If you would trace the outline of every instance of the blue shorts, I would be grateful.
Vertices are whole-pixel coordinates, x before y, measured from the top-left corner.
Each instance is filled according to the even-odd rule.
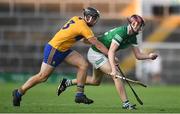
[[[73,51],[72,50],[68,50],[64,52],[61,52],[51,46],[52,45],[46,44],[45,48],[44,49],[44,55],[43,62],[48,64],[54,67],[58,66],[67,56],[69,54]]]

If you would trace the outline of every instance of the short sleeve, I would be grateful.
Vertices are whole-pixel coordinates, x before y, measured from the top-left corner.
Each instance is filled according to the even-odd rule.
[[[94,37],[94,34],[90,27],[86,26],[88,25],[83,24],[81,31],[81,35],[85,37],[86,39]]]
[[[116,43],[119,47],[120,43],[113,39],[112,38],[112,42]]]
[[[113,39],[114,40],[118,43],[120,44],[123,39],[122,38],[119,34],[116,34]]]

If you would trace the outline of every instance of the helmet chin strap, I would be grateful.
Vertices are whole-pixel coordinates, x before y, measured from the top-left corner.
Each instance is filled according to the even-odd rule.
[[[137,35],[138,34],[137,30],[136,32],[130,23],[129,25],[134,35],[135,33]]]
[[[88,21],[90,23],[92,19],[92,16],[91,16]]]
[[[90,25],[90,27],[94,26],[97,21],[97,18],[93,23],[92,20],[93,22],[93,17],[91,15],[88,19],[85,15],[85,20],[89,27]]]
[[[92,19],[92,17],[91,15],[89,19],[87,19],[86,15],[85,18],[86,22],[90,23]]]

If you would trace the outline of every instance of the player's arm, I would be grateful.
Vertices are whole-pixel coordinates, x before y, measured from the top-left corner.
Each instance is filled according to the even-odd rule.
[[[132,49],[135,56],[138,60],[152,59],[153,60],[157,58],[159,56],[155,53],[151,53],[147,54],[148,53],[142,53],[138,47],[139,46],[133,46]]]
[[[103,53],[103,54],[108,55],[108,49],[99,41],[98,41],[96,37],[90,37],[92,38],[88,38],[88,40],[91,44],[97,46],[95,47]]]
[[[81,34],[83,35],[85,39],[87,39],[90,44],[91,42],[91,44],[96,46],[97,49],[101,51],[104,55],[108,55],[108,49],[99,41],[97,39],[94,35],[94,34],[90,28],[86,25],[82,24],[81,30]]]
[[[84,38],[80,40],[82,41],[82,42],[86,44],[92,44],[88,41],[89,40]]]
[[[116,70],[116,66],[115,55],[117,48],[118,50],[119,44],[113,40],[110,46],[108,54],[109,61],[112,69],[111,75],[116,75],[117,71]]]

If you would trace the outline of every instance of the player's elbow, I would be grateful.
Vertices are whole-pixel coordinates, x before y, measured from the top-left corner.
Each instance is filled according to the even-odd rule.
[[[138,60],[142,60],[141,54],[135,54],[136,59]]]
[[[135,58],[138,60],[142,60],[142,58],[138,56]]]
[[[88,41],[89,43],[93,45],[97,45],[97,41],[96,37],[91,37],[93,38],[89,38]]]
[[[143,58],[139,56],[137,56],[136,59],[139,60],[143,60]]]

